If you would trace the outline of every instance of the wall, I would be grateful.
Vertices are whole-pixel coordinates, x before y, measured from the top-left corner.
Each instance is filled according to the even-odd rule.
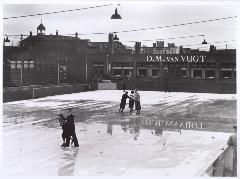
[[[215,160],[212,161],[209,166],[208,165],[205,171],[203,171],[201,175],[203,176],[207,175],[208,176],[223,177],[223,176],[227,177],[231,177],[233,172],[233,151],[230,146],[226,146],[224,151],[223,149],[222,151]]]
[[[196,79],[198,80],[184,79],[186,80],[171,81],[170,80],[168,85],[170,89],[170,91],[175,92],[189,92],[212,93],[235,94],[236,92],[236,82],[234,81],[222,81],[208,80],[204,80]],[[138,80],[126,81],[126,88],[127,90],[131,90],[137,88],[140,90],[157,91],[164,91],[164,80],[159,79],[155,79],[151,80],[147,79],[146,80],[142,79],[141,80],[137,79]],[[121,81],[116,79],[111,81],[117,83],[117,89],[122,89],[121,82]]]
[[[97,84],[77,84],[73,85],[51,86],[43,87],[31,86],[19,88],[15,88],[5,89],[3,92],[3,102],[7,102],[14,101],[23,100],[32,99],[49,96],[56,95],[66,94],[73,93],[81,92],[91,90],[97,90]]]

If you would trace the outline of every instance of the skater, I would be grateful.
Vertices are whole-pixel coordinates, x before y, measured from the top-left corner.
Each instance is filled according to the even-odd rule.
[[[122,99],[121,100],[119,112],[123,112],[123,111],[125,107],[127,98],[131,98],[128,96],[128,92],[127,91],[122,95]]]
[[[168,92],[170,93],[169,84],[168,86],[169,82],[168,75],[168,71],[165,72],[164,83],[164,89],[165,93]]]
[[[58,114],[60,126],[62,127],[62,132],[63,130],[62,135],[63,144],[60,146],[64,147],[66,144],[67,133],[66,126],[66,118],[64,118],[63,114]]]
[[[121,82],[121,83],[123,91],[124,93],[126,89],[126,84],[123,78]]]
[[[130,97],[129,102],[130,114],[133,110],[134,106],[134,91],[132,90],[130,95],[128,96]]]
[[[232,167],[233,166],[232,174],[233,178],[235,176],[237,176],[237,126],[235,125],[233,126],[234,132],[234,134],[229,137],[228,142],[227,142],[230,147],[232,148],[233,154],[233,163]]]
[[[73,110],[69,109],[67,110],[66,125],[66,143],[64,147],[69,147],[71,136],[74,144],[74,147],[79,147],[78,141],[76,136],[75,129],[74,119],[74,115],[71,114],[71,111]]]
[[[135,98],[135,108],[137,112],[136,111],[136,115],[140,115],[141,106],[140,101],[140,94],[139,94],[137,89],[135,89],[134,100]]]

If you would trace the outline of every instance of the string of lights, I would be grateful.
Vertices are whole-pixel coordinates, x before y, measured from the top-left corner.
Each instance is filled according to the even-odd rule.
[[[44,15],[48,15],[62,13],[77,11],[91,9],[110,6],[117,5],[121,5],[119,4],[104,4],[106,5],[101,5],[89,7],[82,8],[72,9],[58,11],[48,12],[33,14],[23,15],[19,16],[5,17],[4,16],[3,20],[13,19],[22,18],[31,17]]]

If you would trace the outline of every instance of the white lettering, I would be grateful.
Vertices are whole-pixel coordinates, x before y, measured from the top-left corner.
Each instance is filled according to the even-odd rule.
[[[154,60],[152,58],[152,56],[147,56],[147,62]]]
[[[194,62],[198,62],[199,61],[199,57],[197,56],[193,56],[192,58]]]

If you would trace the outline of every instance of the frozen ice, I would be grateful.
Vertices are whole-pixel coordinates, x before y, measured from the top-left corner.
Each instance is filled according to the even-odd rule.
[[[182,93],[166,93],[154,91],[140,91],[142,108],[141,115],[136,117],[135,113],[130,113],[127,105],[123,113],[118,112],[122,91],[118,90],[103,90],[53,96],[43,98],[4,103],[3,106],[3,167],[0,175],[17,176],[79,176],[77,175],[86,176],[92,175],[103,176],[155,175],[168,176],[194,176],[225,146],[228,138],[232,132],[232,125],[236,120],[236,95],[232,94]],[[61,148],[62,141],[61,136],[61,130],[56,117],[58,113],[65,113],[65,108],[73,107],[73,113],[75,117],[76,132],[79,142],[80,148]],[[155,128],[152,126],[145,126],[144,120],[150,120],[156,118],[165,121],[195,121],[204,123],[204,130],[187,129],[177,130],[164,129],[160,135],[155,134]]]

